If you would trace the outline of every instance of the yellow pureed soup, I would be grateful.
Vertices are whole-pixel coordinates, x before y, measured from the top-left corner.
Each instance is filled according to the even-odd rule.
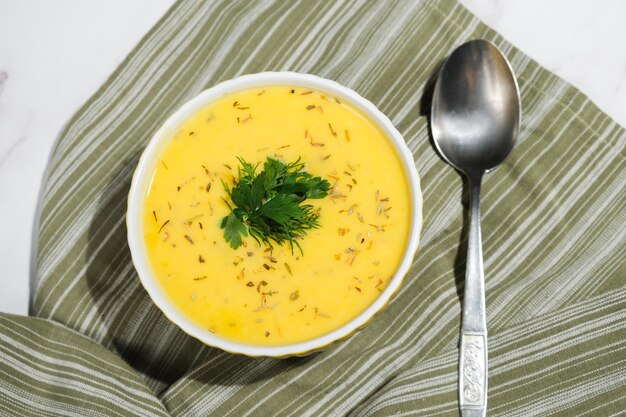
[[[399,265],[408,240],[410,208],[408,184],[396,151],[381,130],[351,105],[317,91],[275,85],[229,94],[199,111],[180,126],[163,152],[155,170],[144,205],[143,226],[147,251],[153,271],[164,292],[183,314],[209,332],[237,342],[258,345],[283,345],[310,340],[340,327],[365,310],[384,289]],[[302,253],[286,244],[269,249],[248,236],[236,251],[225,240],[221,220],[230,213],[230,201],[221,181],[233,188],[238,177],[239,157],[258,165],[257,172],[263,170],[263,162],[269,157],[289,163],[301,158],[309,174],[327,179],[331,187],[326,198],[305,200],[319,211],[319,228],[308,230],[305,237],[298,240]]]

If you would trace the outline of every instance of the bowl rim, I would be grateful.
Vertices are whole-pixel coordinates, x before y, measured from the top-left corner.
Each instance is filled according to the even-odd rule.
[[[167,318],[186,333],[207,345],[232,353],[255,357],[282,357],[302,355],[318,350],[336,341],[346,338],[368,323],[379,311],[383,309],[399,289],[404,277],[408,272],[419,244],[419,238],[422,226],[422,197],[419,178],[412,155],[402,136],[389,119],[369,101],[351,89],[331,80],[314,75],[287,71],[248,74],[221,82],[201,92],[186,102],[170,115],[152,137],[143,151],[133,174],[129,192],[126,218],[127,238],[133,263],[142,284],[151,299]],[[410,218],[410,230],[402,259],[387,286],[369,306],[350,321],[330,332],[306,341],[274,346],[257,345],[241,343],[220,337],[194,323],[182,314],[166,296],[152,271],[143,239],[143,223],[142,218],[143,200],[150,184],[158,156],[173,137],[173,133],[190,115],[227,94],[252,88],[269,86],[304,87],[328,93],[348,102],[358,110],[366,114],[387,136],[401,161],[408,181],[411,205]]]

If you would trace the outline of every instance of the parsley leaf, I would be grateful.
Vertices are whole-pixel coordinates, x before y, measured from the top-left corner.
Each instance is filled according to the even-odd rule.
[[[241,245],[242,241],[242,236],[247,236],[248,234],[246,226],[239,219],[235,214],[231,213],[230,215],[223,218],[220,227],[224,229],[224,236],[225,240],[229,243],[232,248],[236,249]]]
[[[297,240],[305,235],[307,230],[319,227],[319,213],[311,204],[301,204],[307,199],[320,199],[326,197],[330,188],[328,181],[319,177],[314,177],[304,170],[306,165],[299,159],[287,164],[279,160],[268,157],[261,172],[257,173],[258,165],[253,165],[239,157],[238,180],[231,190],[223,181],[224,189],[235,206],[229,215],[222,219],[221,226],[224,231],[224,238],[234,250],[242,244],[242,237],[250,235],[259,243],[272,248],[272,241],[280,245],[288,241],[293,252],[295,246],[303,253]]]

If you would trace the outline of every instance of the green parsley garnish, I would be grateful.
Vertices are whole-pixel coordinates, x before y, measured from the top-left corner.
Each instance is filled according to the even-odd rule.
[[[288,241],[293,252],[295,246],[303,253],[297,240],[305,235],[307,230],[319,227],[319,213],[311,204],[302,204],[307,198],[318,199],[327,196],[330,186],[329,182],[319,177],[314,177],[304,170],[306,165],[299,158],[294,162],[286,164],[279,160],[268,157],[264,164],[262,172],[256,173],[258,165],[253,165],[238,156],[241,165],[238,169],[238,178],[232,189],[222,181],[225,190],[234,204],[234,208],[225,200],[231,210],[231,214],[222,219],[221,226],[224,231],[224,238],[234,250],[242,244],[242,238],[250,234],[258,243],[273,248],[271,240],[280,245]]]

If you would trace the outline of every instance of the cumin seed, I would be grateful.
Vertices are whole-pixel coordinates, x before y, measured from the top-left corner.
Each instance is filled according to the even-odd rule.
[[[261,280],[257,286],[257,292],[261,293],[260,289],[262,286],[266,286],[269,284],[266,281],[262,280],[262,282]]]
[[[331,134],[335,137],[337,137],[337,133],[334,130],[330,122],[328,124]]]
[[[358,253],[359,252],[355,251],[352,257],[349,262],[349,264],[351,267],[353,263]]]
[[[194,176],[182,183],[181,185],[177,186],[177,191],[180,191],[182,187],[183,187],[193,181],[196,177]]]
[[[171,221],[169,219],[165,221],[160,228],[158,233],[160,233],[165,226]]]

